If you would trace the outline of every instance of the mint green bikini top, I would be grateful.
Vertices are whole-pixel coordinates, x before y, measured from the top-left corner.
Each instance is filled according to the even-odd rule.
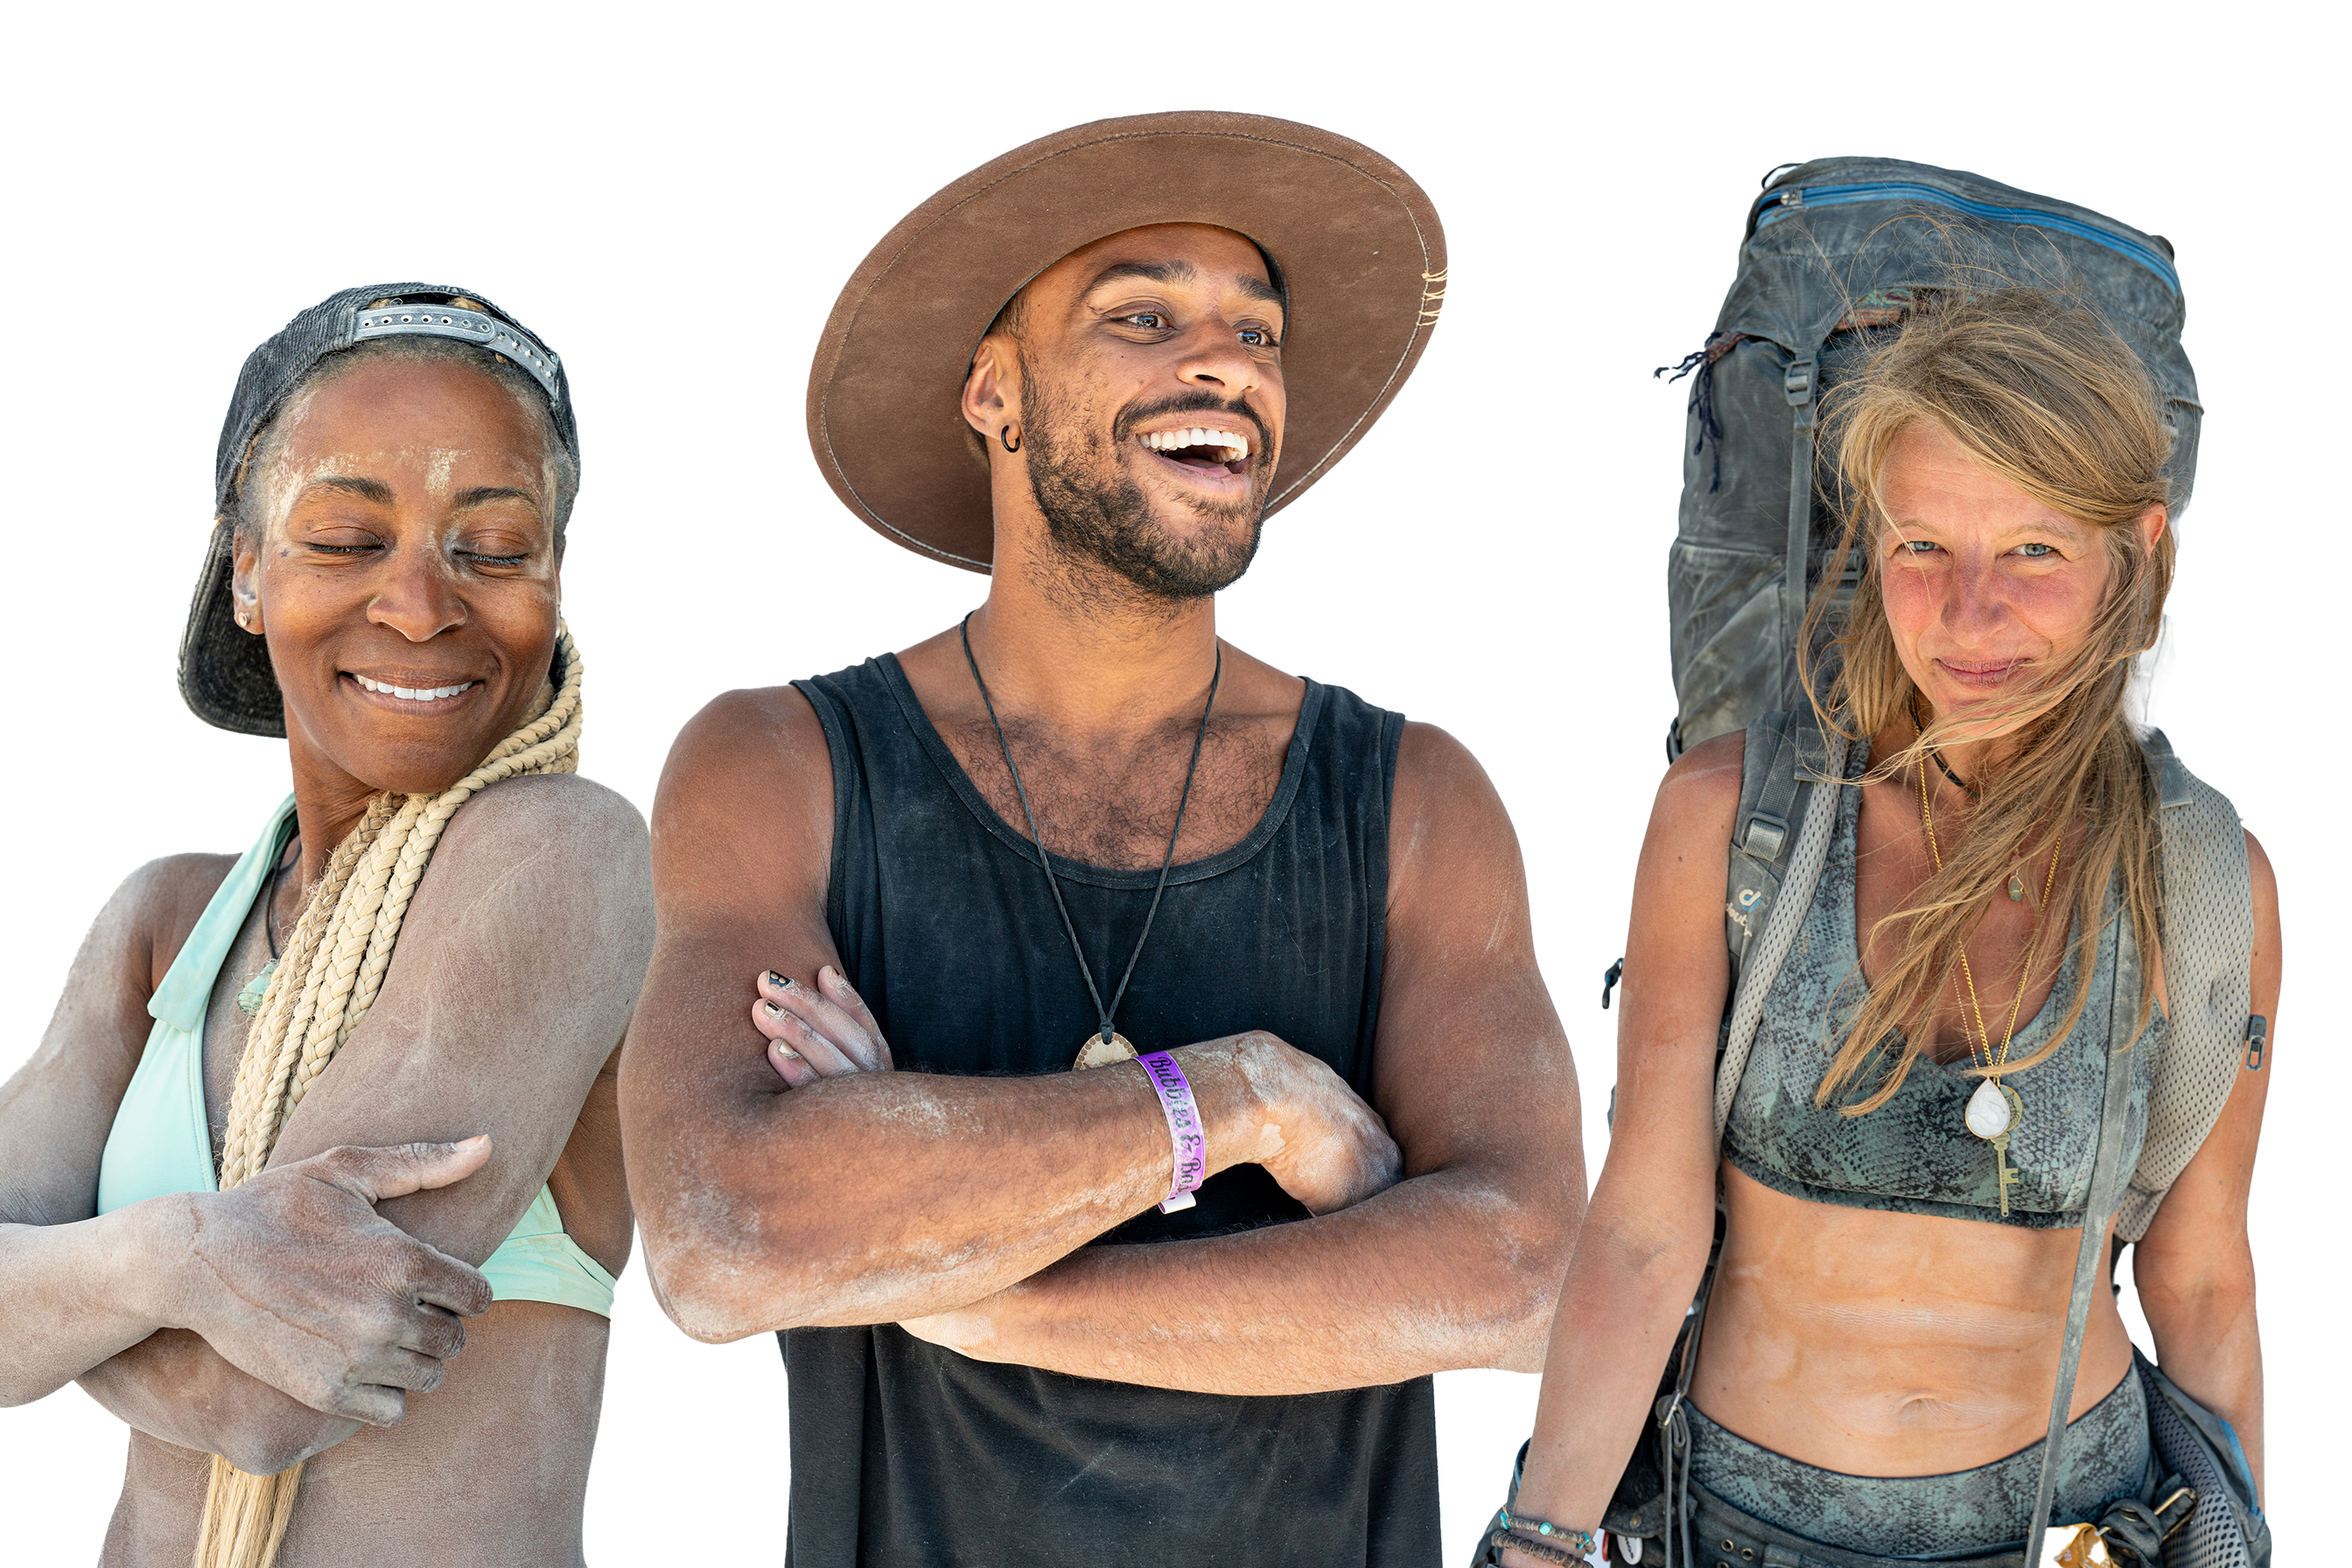
[[[257,897],[294,829],[294,802],[289,795],[253,847],[236,864],[191,931],[148,1006],[155,1024],[118,1111],[101,1158],[98,1205],[100,1215],[166,1193],[218,1191],[205,1095],[202,1041],[205,1015],[216,980]],[[614,1278],[567,1236],[551,1192],[543,1185],[509,1237],[480,1267],[497,1300],[530,1300],[576,1307],[610,1318]]]

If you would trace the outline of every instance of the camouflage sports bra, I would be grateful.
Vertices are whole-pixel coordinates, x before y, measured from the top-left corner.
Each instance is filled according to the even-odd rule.
[[[2011,1139],[2009,1163],[2016,1172],[2007,1216],[2000,1214],[1993,1151],[1966,1129],[1962,1110],[1979,1080],[1966,1074],[1967,1061],[1946,1066],[1922,1055],[1893,1099],[1875,1111],[1855,1118],[1813,1103],[1817,1088],[1864,994],[1855,930],[1855,845],[1865,747],[1854,747],[1848,763],[1834,836],[1801,928],[1769,993],[1726,1128],[1725,1153],[1740,1172],[1785,1194],[1847,1206],[1964,1218],[2036,1228],[2073,1228],[2083,1224],[2097,1138],[2119,909],[2110,892],[2086,1006],[2074,1032],[2050,1058],[2006,1079],[2025,1108]],[[2134,1049],[2124,1168],[2136,1165],[2147,1123],[2148,1095],[2163,1047],[2166,1022],[2159,1009]],[[2011,1055],[2025,1058],[2041,1049],[2082,984],[2069,931],[2070,948],[2046,1003],[2015,1039]],[[1843,1103],[1868,1098],[1896,1058],[1899,1041],[1891,1035],[1844,1090]]]

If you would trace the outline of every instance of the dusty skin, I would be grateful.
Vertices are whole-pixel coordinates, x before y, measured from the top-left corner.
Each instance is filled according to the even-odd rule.
[[[1240,1235],[1147,1247],[1079,1248],[1168,1192],[1170,1139],[1140,1068],[1017,1079],[901,1074],[839,975],[824,918],[834,795],[826,741],[804,698],[784,687],[720,697],[674,747],[654,818],[660,938],[622,1072],[630,1173],[657,1293],[688,1332],[715,1342],[784,1327],[892,1322],[973,1356],[1139,1384],[1227,1394],[1283,1394],[1385,1384],[1454,1366],[1534,1366],[1583,1190],[1574,1070],[1533,956],[1519,849],[1500,802],[1473,758],[1441,730],[1408,726],[1393,792],[1389,917],[1373,1089],[1368,1105],[1318,1061],[1260,1032],[1177,1050],[1204,1114],[1212,1169],[1259,1162],[1319,1217]],[[963,407],[990,448],[996,526],[994,573],[970,631],[1049,841],[1058,852],[1110,868],[1159,865],[1216,657],[1213,590],[1245,565],[1282,432],[1281,313],[1254,247],[1223,230],[1171,226],[1119,234],[1066,258],[1030,288],[1018,347],[1000,333],[982,342]],[[1231,647],[1175,859],[1190,863],[1239,842],[1268,808],[1302,702],[1303,683]],[[1152,570],[1197,592],[1150,591],[1055,544],[1036,500],[1036,415],[1050,389],[1061,484],[1132,485]],[[1001,818],[1024,820],[952,627],[899,656],[922,708]],[[1247,439],[1241,461],[1178,463],[1133,437],[1215,421]]]
[[[1975,1468],[2036,1444],[2045,1432],[2079,1234],[1811,1204],[1768,1189],[1723,1163],[1727,1235],[1692,1397],[1709,1416],[1742,1436],[1801,1462],[1855,1476],[1922,1476]],[[1627,951],[1614,1137],[1562,1295],[1522,1499],[1523,1511],[1580,1528],[1597,1523],[1633,1447],[1707,1254],[1714,1184],[1712,1074],[1728,973],[1721,910],[1745,739],[1736,732],[1692,749],[1665,775],[1642,850]],[[2074,646],[2105,587],[2107,557],[2084,526],[2049,511],[1977,466],[1937,427],[1901,437],[1885,481],[1901,527],[1888,541],[1886,603],[1906,668],[1940,713]],[[2165,1372],[2237,1429],[2259,1480],[2263,1472],[2261,1358],[2246,1211],[2268,1071],[2242,1073],[2221,1119],[2132,1252],[2136,1284]],[[1856,930],[1868,932],[1928,877],[1916,773],[1865,785],[1859,815]],[[2077,1417],[2115,1388],[2129,1368],[2130,1346],[2110,1292],[2095,1291],[2071,1414]],[[2252,1009],[2275,1023],[2282,970],[2275,879],[2250,835],[2256,922]],[[2031,906],[1997,899],[1968,949],[1976,975],[2014,985],[2034,921]],[[2045,942],[2020,1004],[2021,1030],[2050,995],[2061,956]],[[1939,775],[1930,778],[1938,832],[1965,832],[1969,798]],[[1934,1021],[1932,1054],[1948,1062],[1969,1055],[1959,1011],[1949,1001]],[[1996,739],[1947,751],[1952,769],[1967,779],[1989,762]],[[1906,724],[1873,738],[1874,762],[1911,742]],[[1900,938],[1888,931],[1862,954],[1867,981]],[[2068,863],[2062,862],[2054,907],[2066,907]]]
[[[489,1299],[475,1270],[548,1181],[569,1234],[610,1270],[625,1263],[631,1222],[620,1165],[614,1059],[652,937],[645,828],[625,800],[577,775],[509,780],[480,793],[453,818],[415,897],[378,1002],[289,1120],[263,1176],[230,1194],[157,1197],[94,1219],[100,1150],[150,1031],[145,1005],[232,861],[219,855],[176,856],[140,869],[110,900],[84,943],[39,1052],[0,1092],[0,1260],[16,1304],[0,1333],[0,1400],[22,1404],[74,1379],[132,1427],[125,1483],[102,1561],[185,1568],[215,1450],[251,1470],[275,1470],[310,1456],[280,1564],[580,1563],[579,1520],[601,1393],[606,1320],[573,1308]],[[302,840],[276,902],[282,942],[323,859],[373,786],[444,788],[519,720],[552,647],[556,580],[537,434],[493,382],[459,366],[377,364],[331,384],[311,405],[285,457],[301,475],[239,581],[268,627],[288,700]],[[216,1155],[247,1021],[233,998],[268,958],[257,909],[220,973],[205,1028],[205,1099]],[[481,683],[435,717],[382,712],[348,679],[352,670]]]

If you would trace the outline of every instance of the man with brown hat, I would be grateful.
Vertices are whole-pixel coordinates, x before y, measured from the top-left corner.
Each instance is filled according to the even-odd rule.
[[[1445,263],[1435,212],[1408,175],[1367,148],[1311,127],[1237,113],[1168,113],[1085,125],[1026,145],[954,183],[902,222],[850,279],[822,340],[808,396],[812,444],[843,501],[896,542],[991,576],[986,601],[957,628],[838,674],[715,700],[676,742],[655,815],[662,936],[625,1058],[622,1100],[631,1180],[657,1290],[682,1328],[710,1342],[779,1329],[790,1377],[792,1563],[1433,1563],[1440,1554],[1431,1373],[1452,1367],[1536,1367],[1584,1193],[1574,1069],[1536,965],[1517,840],[1485,773],[1445,733],[1267,666],[1216,638],[1214,595],[1247,568],[1262,525],[1361,437],[1412,370],[1439,314]]]

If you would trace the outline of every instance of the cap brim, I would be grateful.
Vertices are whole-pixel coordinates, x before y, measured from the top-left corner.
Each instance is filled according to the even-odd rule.
[[[1098,121],[1045,137],[971,172],[916,209],[873,250],[845,286],[823,334],[812,371],[806,416],[816,459],[838,497],[868,525],[910,549],[978,572],[989,569],[992,535],[988,472],[975,458],[959,400],[974,347],[1003,305],[1037,273],[1086,245],[1129,228],[1176,222],[1212,225],[1245,234],[1275,259],[1290,297],[1283,354],[1287,416],[1268,513],[1297,499],[1364,434],[1411,374],[1440,311],[1446,262],[1434,206],[1408,174],[1370,149],[1315,127],[1248,114],[1183,111]]]
[[[215,524],[179,651],[179,685],[187,706],[206,722],[231,731],[278,738],[286,736],[282,701],[265,637],[249,634],[236,624],[230,589],[234,569],[233,528],[226,520]]]

